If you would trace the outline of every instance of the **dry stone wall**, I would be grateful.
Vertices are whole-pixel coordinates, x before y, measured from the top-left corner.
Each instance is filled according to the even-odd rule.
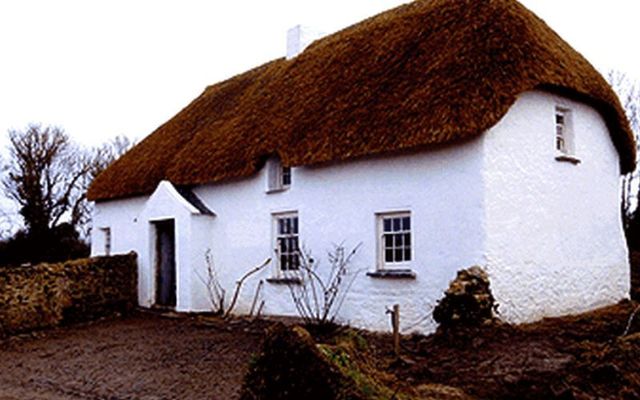
[[[0,268],[0,336],[8,335],[56,326],[60,324],[90,320],[116,312],[127,312],[137,304],[137,257],[135,253],[108,257],[99,257],[70,261],[54,264],[41,264],[30,266]]]

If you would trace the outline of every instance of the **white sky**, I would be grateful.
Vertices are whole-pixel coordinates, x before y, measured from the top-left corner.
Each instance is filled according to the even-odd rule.
[[[407,1],[393,0],[344,0],[198,1],[119,0],[103,1],[73,0],[3,0],[0,4],[0,145],[6,146],[7,129],[21,129],[31,122],[60,125],[73,137],[85,144],[97,144],[119,134],[140,138],[145,136],[195,98],[206,86],[285,54],[285,30],[300,23],[329,33]],[[524,4],[544,19],[562,36],[603,72],[614,67],[640,79],[640,55],[637,49],[640,36],[640,0],[522,0]]]

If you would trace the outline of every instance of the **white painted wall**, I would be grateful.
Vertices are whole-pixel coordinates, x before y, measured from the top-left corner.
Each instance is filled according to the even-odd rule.
[[[511,322],[531,321],[542,317],[581,312],[595,307],[613,303],[628,296],[630,283],[626,244],[622,229],[620,209],[619,160],[605,124],[599,113],[587,105],[539,91],[523,93],[502,121],[484,135],[484,172],[487,231],[487,268],[502,317]],[[555,160],[555,106],[570,108],[575,151],[579,164]]]
[[[235,182],[201,187],[194,191],[217,215],[211,243],[217,265],[223,273],[225,287],[232,288],[239,276],[272,255],[272,213],[298,211],[301,241],[324,266],[328,267],[326,252],[335,243],[344,243],[349,249],[361,242],[362,246],[351,268],[360,271],[341,312],[342,320],[358,326],[381,330],[389,327],[389,318],[384,311],[395,303],[401,304],[403,320],[407,326],[429,314],[432,306],[446,288],[458,269],[480,262],[482,254],[482,195],[480,175],[481,141],[477,140],[465,144],[431,152],[380,159],[363,160],[340,165],[293,169],[293,182],[289,190],[270,194],[265,193],[266,169],[253,178]],[[415,260],[410,267],[417,273],[417,279],[397,281],[368,277],[365,273],[376,269],[376,213],[396,210],[412,212]],[[288,287],[284,285],[265,283],[265,312],[269,314],[295,314]],[[277,273],[271,268],[245,286],[245,295],[239,304],[238,312],[247,312],[258,281]],[[193,304],[196,309],[207,309],[206,296],[195,296]],[[420,327],[425,329],[431,326],[428,320]],[[194,293],[205,293],[196,287]]]
[[[112,254],[125,253],[135,250],[138,254],[139,271],[138,276],[139,304],[148,308],[155,303],[155,231],[154,222],[173,219],[175,223],[175,235],[177,304],[175,308],[179,311],[192,311],[192,280],[196,279],[191,268],[193,261],[202,250],[204,237],[209,230],[212,216],[202,215],[179,195],[169,182],[161,182],[155,192],[148,198],[143,197],[96,203],[94,215],[94,226],[100,228],[110,228],[112,239]],[[92,234],[97,239],[92,246],[92,255],[104,255],[103,243],[100,239],[100,234],[95,228]]]
[[[321,264],[321,271],[327,271],[328,263],[326,251],[339,242],[350,248],[363,243],[351,267],[359,272],[340,314],[341,321],[372,329],[385,330],[389,328],[389,318],[384,311],[395,303],[401,304],[403,326],[407,328],[424,319],[415,329],[430,330],[434,325],[428,317],[434,302],[439,299],[458,269],[480,263],[482,259],[483,237],[483,217],[481,167],[481,140],[418,154],[363,160],[333,166],[293,168],[293,184],[288,191],[265,193],[266,169],[252,178],[222,184],[202,186],[193,191],[217,214],[213,217],[189,214],[170,196],[156,192],[145,206],[143,199],[121,200],[97,203],[95,216],[96,226],[112,226],[113,253],[135,250],[140,254],[140,303],[148,307],[153,301],[152,237],[148,219],[175,217],[179,237],[178,310],[208,311],[210,304],[200,276],[206,276],[204,253],[208,247],[213,251],[215,264],[230,299],[236,280],[247,271],[272,255],[272,213],[298,211],[300,221],[301,241]],[[365,273],[376,269],[376,213],[388,211],[410,211],[412,215],[414,250],[414,260],[410,265],[417,275],[416,280],[392,280],[368,277]],[[264,313],[296,315],[287,285],[265,283],[261,298],[265,300]],[[244,286],[237,309],[238,314],[249,312],[257,283],[277,273],[271,266],[261,274],[250,279]],[[96,245],[92,253],[99,254],[101,249]]]
[[[170,217],[176,218],[178,261],[178,311],[206,311],[211,307],[201,277],[206,276],[204,253],[210,248],[229,302],[237,280],[250,269],[272,255],[272,213],[298,211],[301,241],[321,263],[321,272],[328,269],[326,253],[337,242],[350,248],[363,243],[350,268],[359,272],[340,314],[340,320],[366,329],[387,330],[390,325],[385,310],[395,303],[400,304],[403,330],[433,331],[431,310],[459,269],[478,264],[488,269],[502,315],[511,322],[583,310],[625,298],[629,285],[625,245],[620,225],[618,186],[619,176],[617,156],[600,116],[588,107],[540,92],[524,93],[503,120],[483,136],[470,141],[418,153],[360,160],[341,164],[293,168],[293,183],[287,191],[266,194],[266,169],[248,179],[197,187],[194,191],[216,216],[203,216],[188,209],[168,187],[159,188],[146,203],[144,197],[97,203],[94,226],[112,228],[112,253],[136,251],[140,254],[140,303],[148,307],[154,302],[153,233],[149,220]],[[410,211],[412,216],[414,255],[411,267],[417,274],[416,280],[393,280],[368,277],[364,272],[376,269],[376,212]],[[574,110],[577,155],[583,161],[578,165],[555,161],[553,117],[556,99]],[[265,283],[260,298],[265,300],[265,314],[296,315],[287,285]],[[235,312],[248,313],[258,282],[277,274],[273,267],[246,281]],[[100,242],[95,237],[93,254],[101,253]]]

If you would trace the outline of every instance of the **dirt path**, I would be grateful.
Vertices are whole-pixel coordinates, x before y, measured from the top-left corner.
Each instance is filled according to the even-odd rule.
[[[37,338],[16,338],[0,343],[0,399],[205,399],[236,399],[248,363],[254,352],[258,351],[266,323],[251,324],[237,320],[231,324],[213,323],[205,324],[193,318],[167,318],[146,314],[140,314],[127,319],[103,321],[87,325],[63,328],[47,332]]]

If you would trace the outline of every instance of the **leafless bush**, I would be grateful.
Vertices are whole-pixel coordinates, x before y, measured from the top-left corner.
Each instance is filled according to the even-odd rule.
[[[210,248],[205,253],[206,276],[202,276],[199,272],[196,271],[197,276],[205,286],[207,290],[207,294],[212,308],[212,312],[217,315],[221,315],[225,312],[224,303],[226,292],[220,283],[214,264]]]
[[[297,279],[288,283],[292,299],[299,315],[308,325],[324,326],[333,324],[351,286],[359,271],[355,271],[348,281],[348,267],[361,245],[360,243],[350,251],[346,251],[343,245],[334,245],[333,249],[327,253],[329,262],[331,266],[328,276],[324,280],[318,272],[319,266],[311,256],[310,252],[304,250],[299,252],[300,262],[300,268],[295,273]]]
[[[226,291],[221,284],[214,264],[211,250],[207,249],[205,253],[206,276],[202,276],[200,273],[196,272],[197,275],[206,288],[211,305],[213,314],[224,316],[222,317],[226,318],[230,316],[237,302],[243,283],[251,276],[263,269],[272,261],[268,257],[264,262],[248,271],[236,282],[236,286],[230,303],[228,307],[225,305],[226,295]]]

